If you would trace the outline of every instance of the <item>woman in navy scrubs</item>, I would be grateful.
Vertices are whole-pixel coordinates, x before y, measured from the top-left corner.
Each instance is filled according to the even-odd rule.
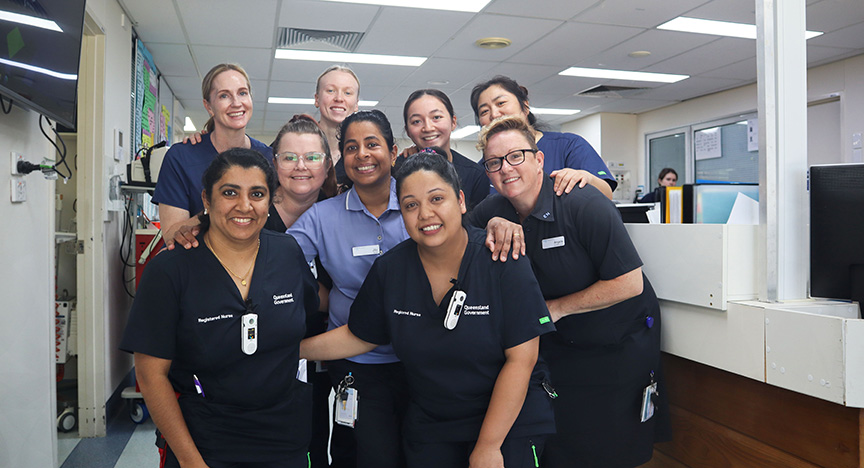
[[[409,468],[436,467],[536,467],[546,436],[555,431],[550,402],[552,389],[544,390],[547,375],[544,363],[538,361],[539,336],[554,330],[540,291],[527,261],[493,262],[485,246],[485,232],[462,226],[465,202],[455,170],[441,155],[423,152],[408,159],[398,173],[397,194],[409,239],[377,258],[351,308],[348,325],[303,341],[301,354],[312,359],[332,359],[361,353],[390,342],[406,368],[410,403],[403,429]],[[458,304],[460,313],[454,316],[450,311]]]
[[[204,173],[202,232],[197,239],[207,248],[177,249],[159,254],[145,269],[120,348],[134,353],[136,376],[151,415],[168,444],[165,467],[216,467],[297,468],[308,466],[307,448],[311,423],[311,388],[297,379],[299,343],[304,334],[306,316],[318,310],[316,283],[298,245],[290,236],[263,230],[277,181],[271,164],[255,150],[237,148],[221,153]]]
[[[442,149],[447,160],[452,163],[459,177],[461,186],[465,196],[468,209],[472,208],[489,194],[489,182],[482,168],[473,161],[451,148],[450,141],[451,132],[458,126],[452,103],[445,93],[436,89],[421,89],[412,93],[405,102],[403,109],[404,129],[414,144],[413,151],[434,146]],[[407,150],[396,160],[395,167],[398,169],[411,151]]]
[[[541,338],[541,355],[549,365],[553,384],[560,397],[553,402],[558,433],[547,442],[542,465],[549,468],[580,467],[633,467],[644,463],[652,457],[655,428],[665,417],[666,405],[659,406],[652,418],[642,414],[643,395],[648,392],[654,401],[660,370],[660,309],[653,289],[641,270],[641,261],[613,204],[594,188],[588,186],[557,197],[544,170],[544,153],[537,148],[531,127],[520,117],[506,116],[492,122],[481,132],[480,141],[487,173],[498,192],[477,206],[468,216],[472,224],[483,225],[493,216],[500,216],[522,225],[527,253],[558,331]]]
[[[617,182],[600,156],[584,138],[576,134],[547,131],[543,132],[533,127],[538,125],[536,117],[530,110],[527,89],[508,77],[500,75],[474,86],[470,98],[477,122],[482,126],[487,126],[493,119],[506,115],[514,115],[523,118],[532,128],[533,136],[536,146],[546,154],[545,171],[555,179],[554,187],[557,194],[568,193],[577,184],[582,188],[588,183],[602,192],[607,198],[612,199],[612,193],[617,186]]]

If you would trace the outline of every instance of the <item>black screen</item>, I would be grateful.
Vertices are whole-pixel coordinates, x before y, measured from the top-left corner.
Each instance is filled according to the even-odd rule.
[[[0,93],[20,104],[30,108],[71,128],[75,128],[76,112],[77,79],[83,26],[85,0],[0,0]],[[33,19],[42,20],[42,27],[21,23]]]
[[[839,164],[810,167],[810,258],[811,296],[853,300],[860,303],[864,298],[864,164]]]

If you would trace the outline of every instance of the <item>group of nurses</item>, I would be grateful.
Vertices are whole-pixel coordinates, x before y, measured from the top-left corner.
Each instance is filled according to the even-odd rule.
[[[444,367],[434,357],[412,355],[413,346],[422,342],[441,343],[454,337],[465,340],[464,331],[467,327],[449,329],[443,325],[426,334],[427,318],[445,313],[456,292],[466,292],[460,278],[473,278],[463,266],[470,263],[485,262],[489,264],[479,269],[485,272],[499,270],[495,259],[506,260],[511,241],[514,248],[514,257],[525,253],[525,244],[521,244],[521,234],[499,219],[487,224],[491,216],[471,216],[479,226],[486,227],[493,233],[488,235],[472,230],[444,229],[444,223],[431,223],[415,229],[417,223],[409,224],[409,217],[422,217],[402,205],[403,190],[418,184],[431,190],[449,187],[454,194],[453,200],[413,191],[413,198],[425,197],[422,205],[436,207],[430,211],[437,212],[444,199],[455,203],[461,210],[479,203],[485,198],[490,185],[483,179],[488,171],[494,191],[510,190],[509,181],[498,186],[494,174],[485,166],[472,163],[450,147],[450,132],[457,127],[452,105],[445,94],[436,90],[418,90],[407,99],[403,112],[406,132],[418,149],[434,145],[442,147],[442,156],[424,154],[414,163],[415,156],[399,157],[399,164],[409,171],[399,180],[399,196],[392,174],[397,152],[389,122],[380,111],[356,112],[359,96],[359,80],[348,67],[332,66],[319,76],[314,101],[321,115],[318,125],[322,131],[324,146],[329,146],[332,152],[322,165],[329,173],[317,188],[324,186],[328,194],[315,197],[319,202],[311,206],[311,191],[306,191],[300,196],[291,191],[305,184],[304,180],[310,180],[309,187],[316,185],[314,177],[307,179],[305,174],[289,175],[288,166],[292,165],[292,171],[307,170],[316,165],[316,151],[307,149],[297,140],[291,149],[282,149],[279,137],[274,143],[275,163],[282,183],[276,191],[278,203],[271,208],[269,226],[276,230],[285,229],[297,239],[307,261],[320,260],[318,269],[328,271],[333,281],[324,283],[329,289],[322,298],[329,312],[329,329],[347,330],[346,323],[368,347],[372,343],[383,345],[348,354],[340,353],[339,357],[350,357],[332,362],[329,367],[331,382],[337,390],[349,387],[360,396],[361,417],[354,421],[354,430],[357,440],[357,466],[405,466],[405,454],[401,448],[402,421],[405,421],[409,466],[446,466],[432,462],[436,460],[472,460],[471,466],[498,466],[500,453],[505,459],[522,460],[525,447],[530,447],[535,463],[542,452],[546,435],[551,433],[551,418],[532,420],[521,416],[512,420],[501,412],[502,400],[510,410],[522,408],[519,398],[505,391],[506,396],[495,397],[496,393],[490,393],[486,406],[475,403],[463,407],[464,412],[455,416],[443,410],[442,396],[454,391],[458,398],[465,398],[462,390],[447,387],[455,382],[449,375],[456,375],[467,370],[484,378],[466,383],[477,396],[481,387],[498,389],[498,380],[504,376],[503,382],[513,383],[508,360],[512,351],[515,361],[522,364],[520,376],[525,374],[526,355],[516,351],[554,328],[548,316],[545,304],[538,300],[528,304],[536,296],[530,293],[537,284],[530,273],[525,277],[525,262],[512,262],[519,287],[509,287],[505,284],[476,279],[471,280],[472,288],[485,291],[482,295],[476,290],[467,295],[464,314],[459,323],[473,323],[479,320],[496,323],[495,333],[503,333],[499,340],[504,346],[499,355],[464,359],[461,355],[453,359],[452,352],[459,354],[458,343],[448,348],[449,353],[443,353]],[[541,173],[541,178],[554,196],[568,193],[576,187],[594,186],[609,199],[615,186],[614,179],[599,157],[587,143],[576,135],[537,131],[526,125],[531,131],[531,144],[548,148],[551,156],[554,181]],[[213,117],[213,134],[202,136],[202,141],[211,142],[213,148],[222,140],[219,134],[237,136],[238,132],[245,137],[244,143],[257,148],[255,140],[245,136],[245,126],[251,113],[249,81],[242,69],[220,66],[210,71],[213,75],[204,94],[206,107]],[[471,97],[476,117],[481,124],[489,124],[495,116],[511,114],[526,123],[535,119],[528,106],[527,91],[507,77],[497,77],[476,87]],[[543,416],[541,400],[548,404],[554,391],[542,363],[531,366],[522,401]],[[385,306],[386,315],[371,315],[371,308],[381,298],[361,295],[364,280],[373,281],[368,274],[375,260],[380,257],[401,266],[380,271],[374,268],[379,286],[389,285],[383,296],[409,302],[402,305]],[[546,263],[545,259],[535,261],[532,256],[531,265],[540,281],[539,288],[547,299],[560,287],[585,288],[584,280],[573,284],[558,270],[555,278],[538,273],[538,263]],[[468,243],[454,251],[462,254],[458,259],[433,256],[444,263],[427,262],[419,252],[443,252],[434,243],[446,238],[449,243],[455,242],[457,232],[463,232]],[[511,325],[521,323],[508,305],[500,318],[489,318],[489,304],[500,304],[502,299],[514,293],[520,298],[503,302],[526,305],[521,314],[534,318],[512,329],[495,321],[504,320]],[[193,219],[179,224],[166,233],[188,247],[197,246],[197,230],[187,228],[198,222]],[[455,168],[456,179],[451,181],[448,174],[428,167],[428,159],[445,157]],[[515,431],[511,435],[526,434],[528,443],[509,443],[505,447],[501,428],[511,428]],[[333,198],[323,200],[336,192],[330,189],[334,172],[343,174],[340,186],[353,188]],[[164,208],[167,215],[162,222],[183,218],[172,218],[173,208],[185,202],[161,198],[160,214]],[[165,186],[191,184],[188,178],[167,176]],[[172,152],[189,152],[192,145],[174,145],[165,163],[175,159]],[[439,387],[417,383],[431,377],[447,381]],[[543,350],[552,349],[551,345],[558,333],[543,338]],[[411,249],[402,245],[414,245],[414,254],[408,263],[399,263]],[[477,246],[490,245],[487,237],[493,240],[493,256]],[[411,321],[412,315],[405,311],[422,314],[423,320]],[[470,189],[471,198],[460,195],[460,187]],[[569,384],[554,373],[552,379],[563,384]],[[195,214],[195,206],[190,206],[183,215]],[[354,319],[356,312],[351,304],[357,304],[361,318]],[[528,243],[529,257],[538,250]],[[183,159],[176,159],[173,164],[184,168]],[[575,340],[588,339],[588,345],[594,337],[578,336]],[[659,334],[659,310],[654,316]],[[478,344],[491,336],[480,334]],[[572,395],[564,391],[568,402],[573,402]],[[556,453],[554,438],[549,453]],[[494,447],[498,450],[498,455],[490,456],[494,451],[486,450]],[[496,429],[486,429],[486,419],[491,417],[489,426]],[[430,337],[440,335],[444,341],[436,341]],[[570,404],[561,404],[559,399],[555,410]],[[423,299],[417,304],[408,304],[419,297]],[[452,442],[461,442],[458,449],[453,448]],[[565,360],[562,369],[573,363]],[[414,308],[430,311],[425,315]],[[291,153],[287,158],[278,159],[285,153]],[[412,241],[396,246],[410,237]],[[509,216],[510,220],[518,224],[519,220]],[[444,443],[447,449],[433,444]],[[405,185],[406,180],[419,182]],[[413,329],[415,322],[423,327]],[[429,417],[428,408],[436,417]],[[561,318],[553,312],[552,319]],[[409,202],[411,208],[419,204]],[[406,277],[411,270],[415,275]],[[383,255],[393,250],[393,255]],[[400,294],[393,294],[394,287]],[[482,434],[483,444],[478,443]],[[482,417],[478,417],[482,405]],[[314,359],[320,355],[310,354]],[[562,427],[559,420],[559,433]]]

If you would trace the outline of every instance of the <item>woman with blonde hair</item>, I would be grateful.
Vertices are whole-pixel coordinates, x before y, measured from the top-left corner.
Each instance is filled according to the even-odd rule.
[[[215,66],[207,73],[202,82],[203,104],[210,116],[199,144],[180,143],[172,145],[164,159],[153,198],[153,202],[159,205],[159,217],[163,231],[163,238],[172,239],[181,226],[198,223],[197,219],[191,218],[204,210],[201,198],[203,173],[218,154],[232,148],[250,148],[260,153],[268,160],[272,158],[272,153],[267,145],[246,135],[246,127],[250,121],[253,109],[251,85],[248,75],[240,65],[224,63]]]

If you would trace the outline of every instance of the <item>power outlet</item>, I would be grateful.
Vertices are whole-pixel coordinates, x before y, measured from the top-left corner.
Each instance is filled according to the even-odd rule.
[[[24,161],[24,157],[22,154],[12,151],[11,154],[11,174],[18,175],[19,173],[17,169],[17,163],[20,161]]]
[[[26,201],[26,183],[24,179],[15,177],[11,181],[11,201],[14,203],[21,203]]]

